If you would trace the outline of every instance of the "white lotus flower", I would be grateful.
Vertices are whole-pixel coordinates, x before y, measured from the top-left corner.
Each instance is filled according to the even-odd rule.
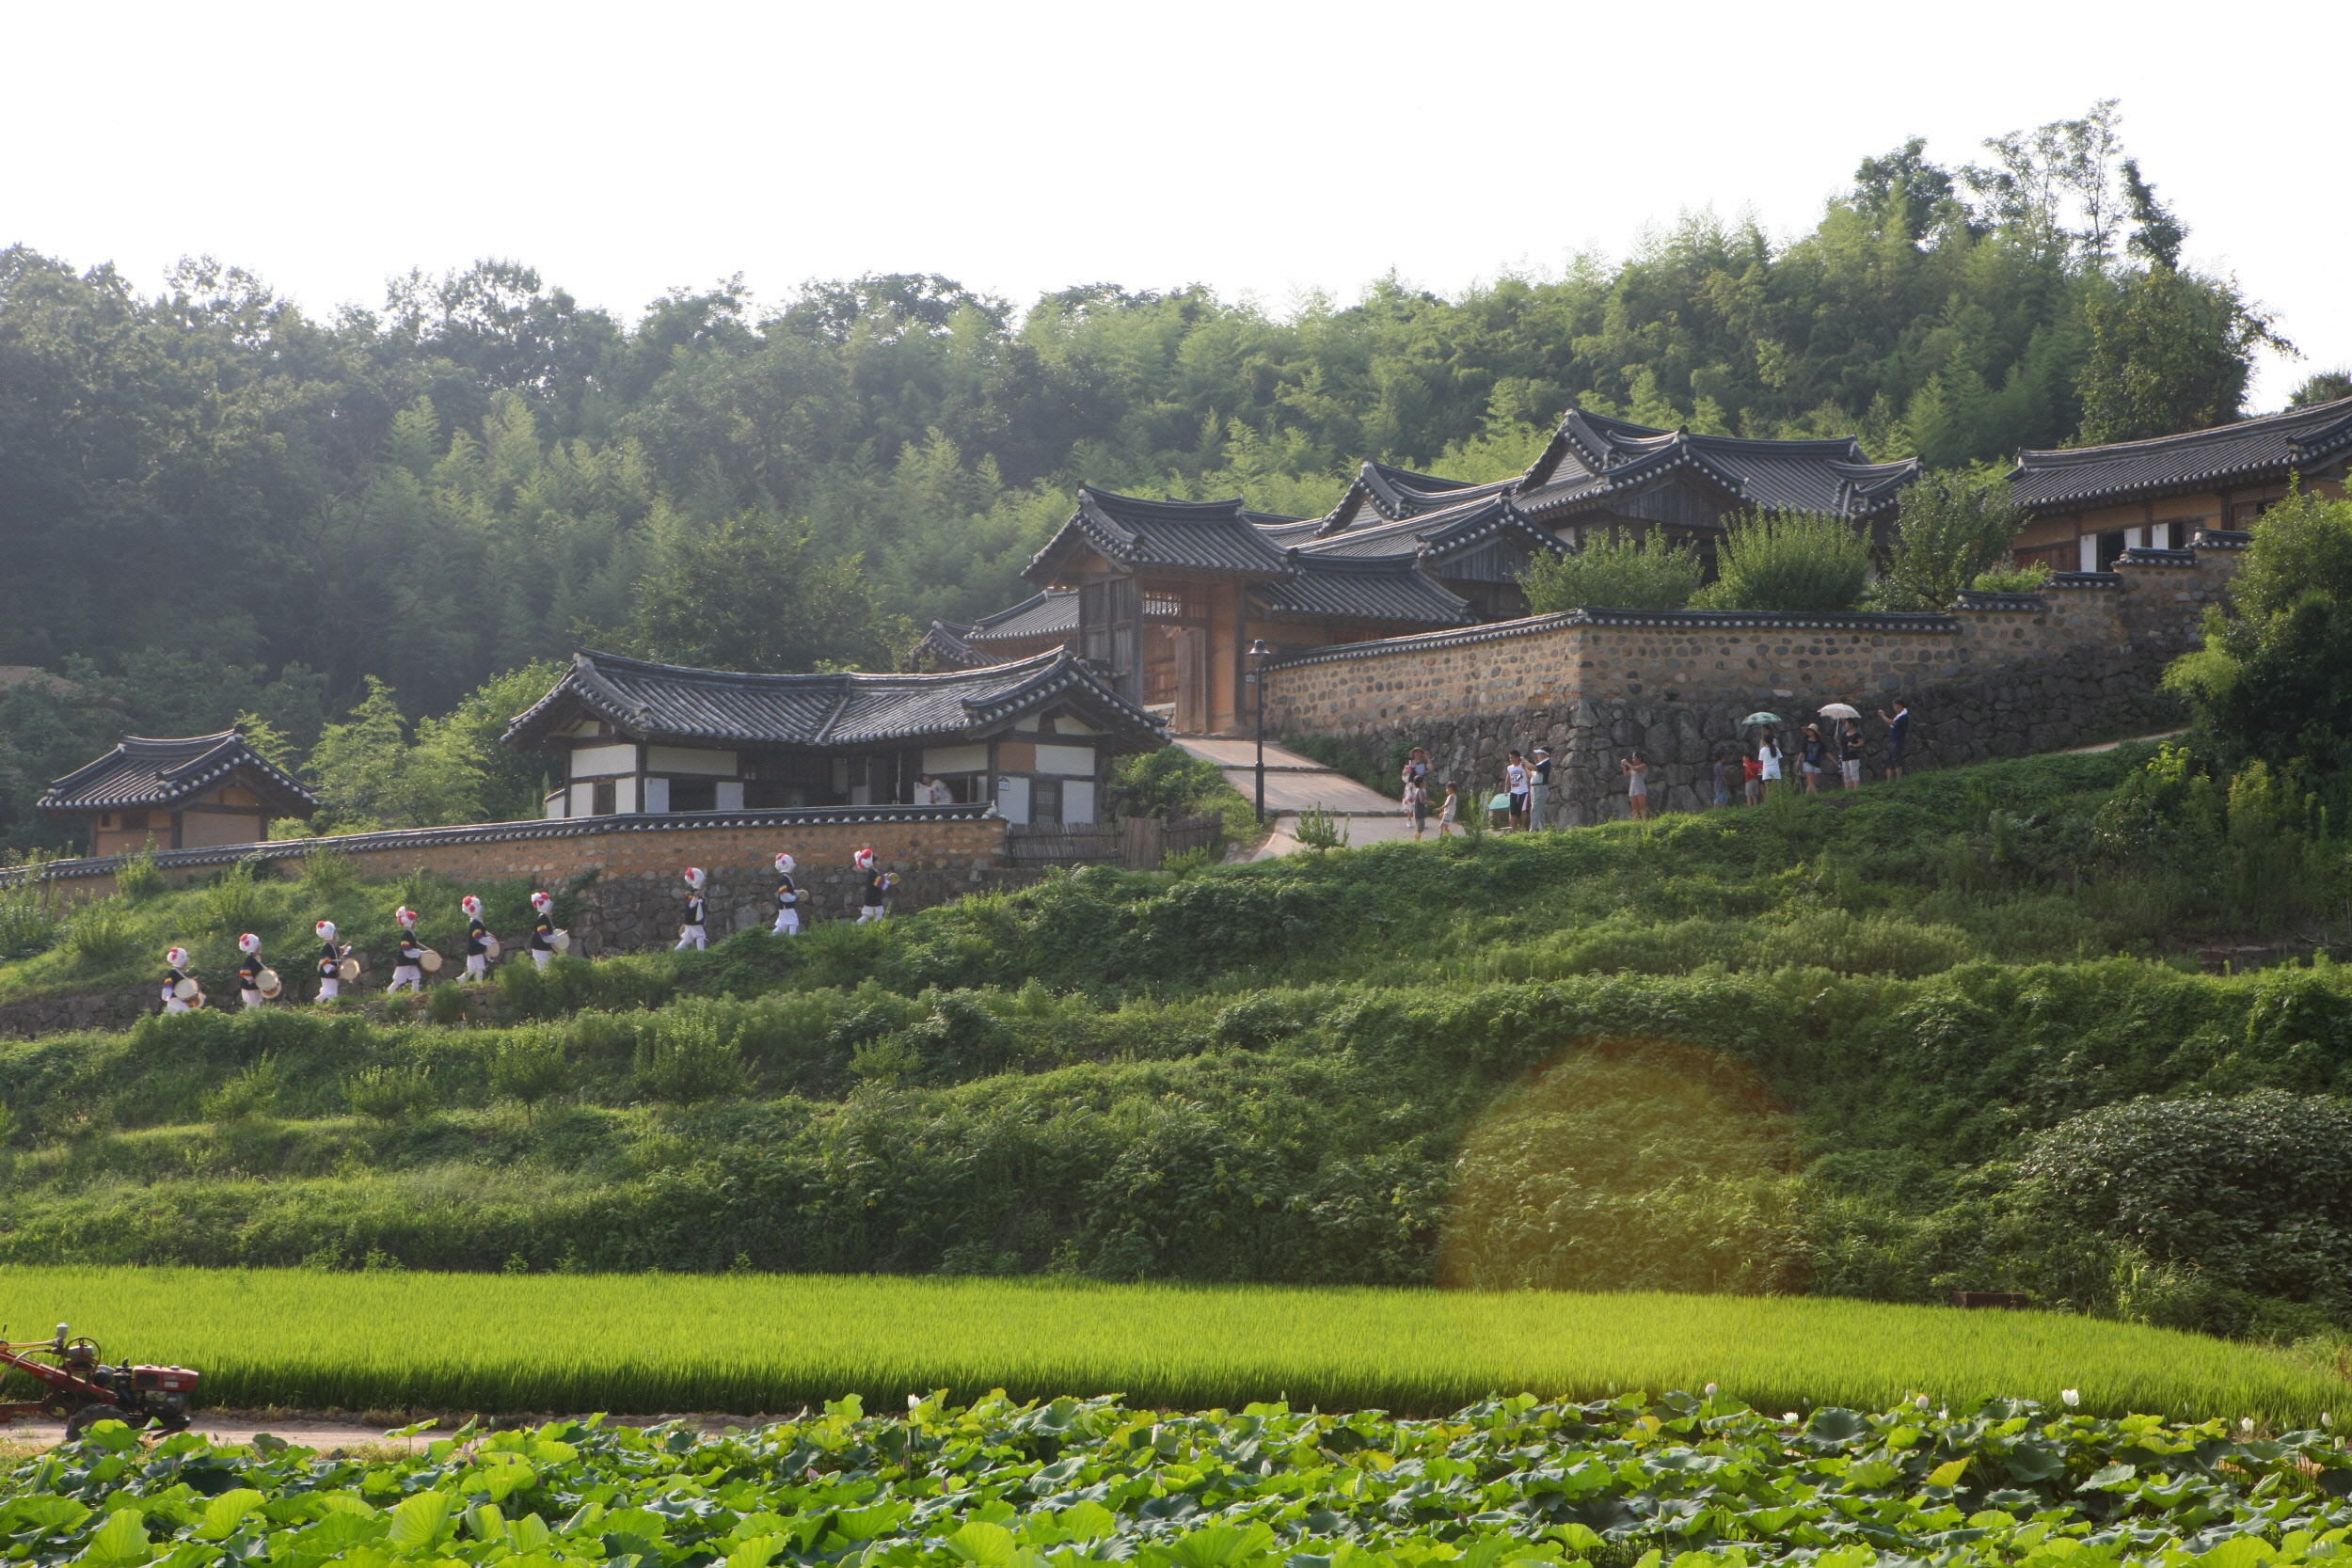
[[[2243,1433],[2250,1435],[2255,1426],[2255,1422],[2252,1417],[2246,1417],[2241,1418],[2240,1426]]]
[[[2079,1389],[2074,1388],[2061,1389],[2061,1399],[2064,1405],[2070,1409],[2077,1408],[2080,1403],[2080,1396]]]
[[[1710,1381],[1705,1386],[1705,1396],[1711,1401],[1716,1397],[1719,1391],[1719,1384]]]

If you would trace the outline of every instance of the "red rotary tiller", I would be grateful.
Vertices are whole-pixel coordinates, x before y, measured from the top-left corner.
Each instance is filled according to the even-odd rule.
[[[45,1387],[41,1398],[0,1402],[0,1421],[63,1414],[68,1441],[78,1439],[97,1421],[116,1418],[135,1429],[153,1423],[159,1430],[177,1431],[189,1425],[189,1400],[199,1382],[199,1372],[183,1367],[123,1364],[110,1367],[102,1361],[97,1342],[86,1336],[69,1338],[70,1324],[60,1323],[52,1341],[9,1342],[0,1338],[0,1376],[9,1370],[24,1372]]]

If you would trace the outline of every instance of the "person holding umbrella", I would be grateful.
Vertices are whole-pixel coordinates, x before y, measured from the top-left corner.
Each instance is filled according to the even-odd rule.
[[[1833,739],[1826,750],[1837,762],[1837,770],[1845,788],[1853,789],[1859,786],[1859,712],[1850,705],[1841,703],[1825,704],[1819,711],[1820,717],[1838,721]]]

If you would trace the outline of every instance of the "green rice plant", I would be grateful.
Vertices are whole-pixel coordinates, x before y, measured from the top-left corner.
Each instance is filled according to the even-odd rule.
[[[1025,1399],[1125,1393],[1140,1406],[1201,1408],[1286,1399],[1298,1407],[1443,1412],[1503,1388],[1580,1399],[1706,1386],[1772,1412],[1834,1405],[1883,1410],[1918,1395],[1959,1411],[1993,1389],[2056,1407],[2074,1389],[2084,1416],[2145,1412],[2179,1419],[2248,1418],[2277,1430],[2345,1409],[2344,1385],[2281,1353],[2153,1328],[2037,1312],[1974,1312],[1814,1298],[1061,1284],[1030,1280],[826,1275],[514,1275],[15,1267],[0,1273],[0,1314],[14,1322],[70,1322],[108,1348],[203,1369],[206,1402],[230,1407],[466,1410],[771,1411],[849,1394],[902,1408],[909,1391],[1005,1389]],[[362,1236],[342,1250],[398,1253],[399,1243]]]

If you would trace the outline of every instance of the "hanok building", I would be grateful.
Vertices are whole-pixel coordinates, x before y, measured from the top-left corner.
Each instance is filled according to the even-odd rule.
[[[1597,534],[1660,538],[1667,544],[1694,546],[1712,575],[1718,545],[1736,515],[1807,513],[1839,517],[1868,532],[1881,549],[1890,543],[1901,490],[1923,471],[1918,459],[1874,463],[1852,437],[1794,440],[1756,439],[1661,430],[1571,408],[1549,445],[1516,483],[1512,499],[1532,520],[1574,546]]]
[[[136,852],[151,845],[159,850],[266,842],[273,819],[309,819],[320,803],[304,785],[257,753],[237,730],[208,736],[174,738],[124,737],[112,752],[52,784],[38,804],[52,817],[87,816],[92,857]]]
[[[1717,542],[1737,512],[1818,512],[1846,518],[1882,542],[1890,534],[1899,490],[1921,471],[1917,461],[1874,464],[1853,439],[1780,441],[1692,435],[1571,410],[1542,455],[1522,474],[1477,484],[1368,462],[1324,517],[1289,519],[1250,512],[1239,499],[1206,503],[1147,500],[1082,487],[1077,510],[1024,572],[1047,594],[976,625],[996,629],[1040,626],[1051,603],[1055,628],[1131,703],[1168,710],[1179,733],[1235,733],[1248,726],[1248,650],[1262,641],[1277,656],[1323,645],[1438,630],[1526,614],[1519,578],[1537,552],[1579,547],[1597,533],[1648,536],[1695,546],[1711,568]],[[925,650],[946,661],[957,647],[984,657],[987,642],[937,626]],[[1066,597],[1074,589],[1075,627],[1067,629]]]
[[[2201,531],[2216,543],[2234,543],[2261,514],[2288,496],[2295,486],[2333,496],[2345,494],[2347,465],[2352,465],[2352,398],[2174,436],[2072,450],[2022,451],[2010,480],[2014,497],[2031,515],[2014,547],[2018,565],[2042,563],[2057,571],[2107,571],[2126,549],[2182,549],[2194,545]]]
[[[1166,736],[1152,718],[1117,693],[1063,648],[1018,661],[943,673],[746,673],[672,666],[582,650],[548,694],[509,724],[505,744],[562,757],[567,784],[547,798],[549,817],[767,810],[914,803],[915,786],[926,772],[945,784],[956,802],[991,801],[1012,823],[1091,823],[1100,820],[1108,771],[1115,757],[1161,747]]]
[[[917,666],[931,668],[974,668],[1025,658],[1060,647],[1075,648],[1078,635],[1078,596],[1073,590],[1047,590],[1019,604],[967,624],[936,620],[914,650]]]

